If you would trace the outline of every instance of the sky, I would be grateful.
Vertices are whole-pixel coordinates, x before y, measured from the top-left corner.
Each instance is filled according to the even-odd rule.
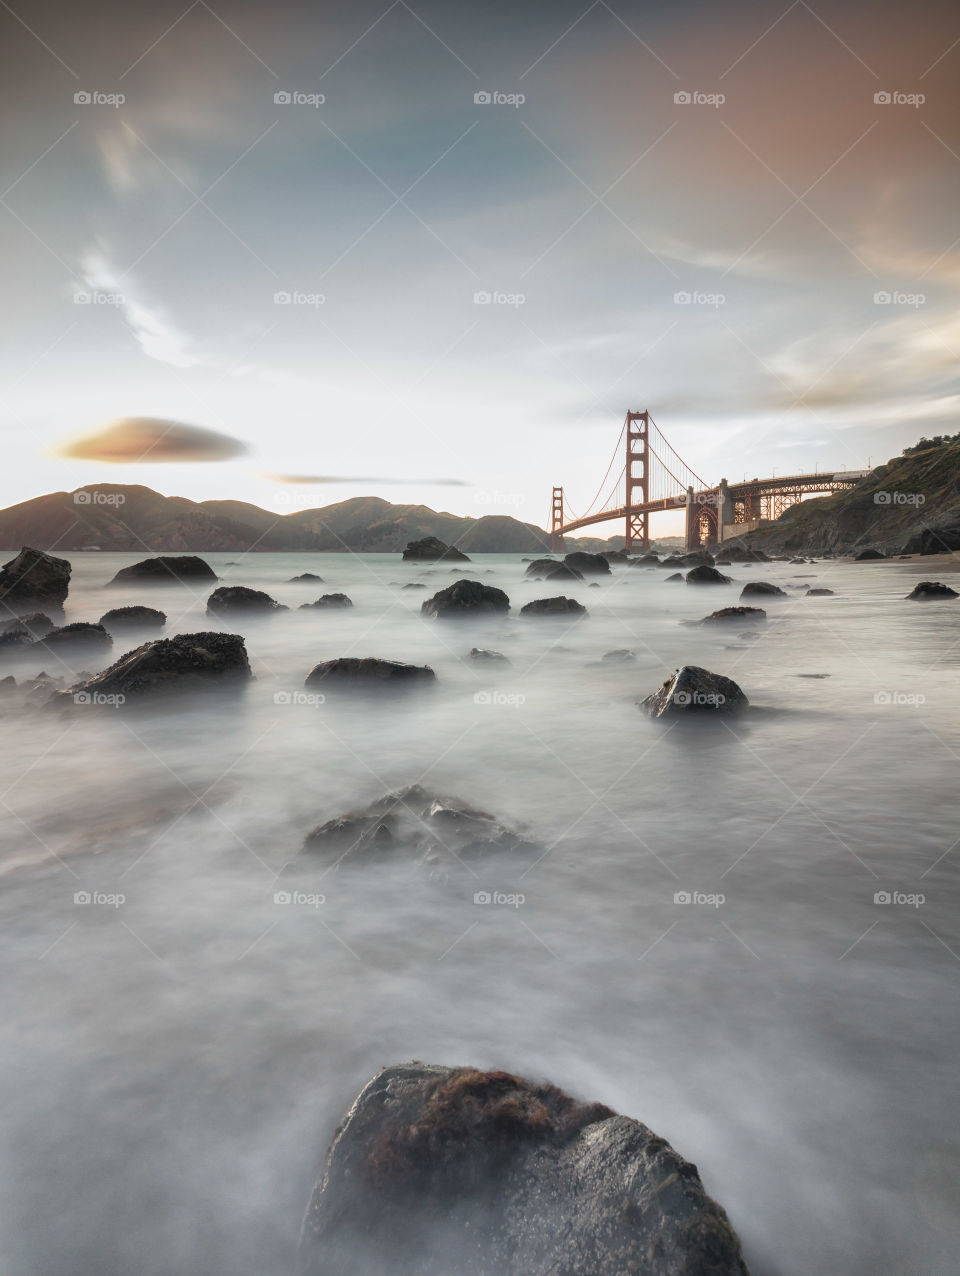
[[[544,525],[553,485],[563,483],[571,507],[585,509],[604,475],[627,409],[648,409],[675,449],[704,480],[877,464],[920,436],[959,430],[960,11],[948,4],[666,3],[368,3],[72,3],[14,0],[0,7],[0,91],[7,130],[0,170],[0,251],[4,259],[0,505],[97,481],[137,483],[194,499],[243,499],[281,512],[371,494],[465,514],[508,513]],[[82,441],[125,420],[171,422],[228,437],[224,448],[97,453]]]

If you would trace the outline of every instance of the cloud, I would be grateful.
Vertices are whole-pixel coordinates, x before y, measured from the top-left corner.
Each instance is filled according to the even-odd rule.
[[[407,486],[417,485],[466,487],[472,485],[466,481],[454,478],[383,477],[363,476],[328,476],[285,474],[265,474],[260,476],[276,483],[296,485],[359,484],[369,484]]]
[[[235,438],[211,429],[156,418],[134,417],[111,422],[98,432],[61,444],[57,455],[66,458],[121,463],[206,462],[227,460],[246,453],[248,445]]]
[[[118,299],[119,308],[144,353],[157,361],[184,368],[194,366],[201,360],[188,349],[188,337],[180,332],[159,307],[145,301],[137,295],[137,288],[133,281],[117,272],[103,256],[97,253],[88,253],[83,264],[84,280],[91,290],[110,294]]]

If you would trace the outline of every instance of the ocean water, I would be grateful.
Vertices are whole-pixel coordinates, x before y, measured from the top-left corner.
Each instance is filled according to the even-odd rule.
[[[643,1120],[698,1165],[706,1187],[729,1211],[755,1275],[956,1273],[960,1231],[958,806],[960,606],[903,601],[930,565],[916,562],[735,565],[730,575],[794,586],[761,627],[683,625],[735,600],[740,588],[665,584],[666,571],[615,567],[609,579],[565,587],[590,610],[577,624],[519,619],[520,604],[558,591],[526,580],[519,556],[476,556],[470,569],[511,596],[510,618],[478,623],[423,622],[420,603],[466,571],[403,564],[397,555],[206,555],[225,582],[264,588],[292,610],[240,623],[256,678],[234,702],[136,714],[106,708],[4,715],[2,722],[4,1032],[0,1084],[7,1132],[0,1151],[0,1246],[4,1276],[260,1276],[291,1271],[301,1217],[339,1115],[379,1066],[408,1059],[502,1068],[545,1079]],[[408,862],[330,873],[297,859],[305,834],[317,824],[411,782],[471,801],[543,844],[542,858],[519,867],[506,856],[437,884]],[[168,612],[167,634],[225,627],[204,617],[206,589],[104,586],[135,554],[75,553],[67,620],[96,620],[108,608],[142,601]],[[303,679],[317,661],[341,655],[371,655],[432,665],[436,689],[385,703],[303,699]],[[744,718],[690,729],[649,721],[634,704],[684,662],[733,676],[755,706]],[[348,611],[297,611],[297,604],[341,590],[356,604]],[[469,662],[471,646],[502,650],[509,666]],[[286,583],[303,570],[323,576],[322,587]],[[629,663],[601,662],[605,651],[633,649]],[[834,588],[836,597],[804,599],[809,584]],[[76,675],[48,658],[47,673]],[[38,666],[6,662],[17,677]]]

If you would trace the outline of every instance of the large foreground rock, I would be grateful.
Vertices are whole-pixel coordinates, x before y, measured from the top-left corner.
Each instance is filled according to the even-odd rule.
[[[696,1168],[644,1125],[599,1104],[582,1104],[552,1085],[534,1083],[508,1073],[412,1063],[385,1068],[365,1086],[337,1129],[304,1222],[297,1276],[596,1276],[748,1276],[738,1240],[723,1209],[705,1194]]]
[[[386,858],[392,862],[402,858],[419,862],[437,876],[445,876],[467,861],[473,861],[499,851],[516,852],[522,850],[529,852],[528,861],[541,851],[518,831],[501,824],[493,815],[475,808],[461,799],[428,791],[416,784],[385,795],[361,810],[342,815],[315,828],[306,838],[303,850],[324,865],[352,866]]]
[[[371,657],[342,657],[325,661],[315,665],[305,680],[305,686],[314,690],[330,691],[345,690],[397,690],[425,684],[433,684],[437,679],[432,667],[414,665]]]
[[[409,542],[402,554],[403,560],[428,562],[445,561],[470,562],[469,557],[455,547],[446,544],[436,536],[428,536],[418,540]]]
[[[35,612],[45,609],[61,610],[69,589],[71,566],[68,561],[25,546],[15,557],[7,562],[0,571],[0,615],[19,615],[25,612]]]
[[[182,583],[195,583],[202,584],[219,579],[203,558],[191,555],[160,556],[142,561],[119,570],[108,584],[144,583],[166,585]]]
[[[126,700],[134,700],[161,693],[191,693],[216,687],[244,685],[252,676],[243,639],[240,635],[215,632],[201,632],[148,642],[127,653],[107,669],[79,684],[58,698],[74,697],[82,691],[95,703],[98,696],[121,696]]]
[[[938,582],[925,581],[917,584],[907,597],[909,600],[925,601],[958,598],[958,592],[946,585]]]
[[[739,686],[731,679],[697,666],[688,665],[682,667],[667,679],[658,690],[638,703],[640,708],[656,719],[692,714],[725,714],[738,713],[748,707],[749,701]]]
[[[510,609],[509,599],[505,592],[495,587],[466,579],[461,579],[436,594],[421,605],[421,614],[429,619],[505,615]]]

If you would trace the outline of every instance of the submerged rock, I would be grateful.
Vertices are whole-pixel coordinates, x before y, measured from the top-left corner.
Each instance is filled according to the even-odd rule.
[[[540,559],[528,560],[528,566],[525,573],[526,577],[531,579],[540,578],[547,572],[555,570],[560,567],[566,566],[565,562],[552,558],[538,558]]]
[[[740,595],[740,599],[754,596],[777,597],[788,597],[786,591],[771,583],[760,581],[750,581],[744,585]]]
[[[315,608],[326,609],[349,608],[353,606],[352,600],[346,595],[342,593],[335,593],[322,596],[313,603],[302,604],[300,609],[310,609]]]
[[[685,665],[668,678],[658,690],[638,703],[639,707],[655,719],[693,713],[724,714],[737,713],[748,707],[749,701],[739,686],[731,679],[697,666]]]
[[[958,597],[958,593],[948,586],[938,582],[925,581],[917,584],[907,597],[911,600],[925,601],[954,598]]]
[[[714,556],[705,548],[685,553],[679,556],[679,560],[680,564],[686,567],[707,566],[713,566],[715,563]]]
[[[7,633],[25,631],[35,639],[44,637],[56,627],[55,622],[42,612],[34,612],[20,615],[0,624],[0,638]]]
[[[609,575],[611,570],[608,560],[601,554],[593,554],[582,551],[575,551],[564,555],[564,563],[584,575]]]
[[[120,696],[125,700],[137,700],[160,693],[192,693],[217,687],[245,685],[252,676],[243,639],[240,635],[215,632],[201,632],[154,640],[127,653],[105,670],[81,682],[59,698],[63,700],[84,692],[94,704],[99,696]]]
[[[422,603],[421,614],[429,619],[505,615],[510,609],[509,599],[504,591],[477,581],[461,579]]]
[[[718,571],[715,567],[705,564],[696,566],[686,573],[685,579],[687,584],[727,584],[732,583],[732,578]]]
[[[480,662],[497,662],[509,664],[511,663],[507,656],[498,651],[486,649],[472,648],[469,653],[469,659]]]
[[[822,587],[811,587],[806,592],[805,597],[828,596],[834,596],[834,591],[830,589]]]
[[[138,582],[165,585],[184,583],[202,583],[218,580],[217,575],[202,558],[192,555],[160,556],[142,561],[119,570],[108,584],[112,585]]]
[[[665,583],[680,582],[684,581],[684,576],[680,573],[676,572],[665,578]]]
[[[304,685],[309,688],[322,691],[350,690],[395,690],[419,685],[436,683],[436,675],[431,667],[414,665],[371,657],[341,657],[319,663],[309,672]]]
[[[870,548],[862,551],[855,556],[854,561],[868,561],[885,559],[888,556],[883,552],[877,549]]]
[[[288,583],[324,583],[323,578],[313,573],[307,572],[289,579]]]
[[[424,561],[428,562],[443,561],[471,562],[468,556],[456,548],[448,545],[435,536],[428,536],[421,539],[409,542],[402,555],[404,561]]]
[[[289,610],[286,606],[278,602],[265,592],[242,586],[221,586],[212,592],[207,601],[206,611],[208,615],[219,616],[240,613],[247,614]]]
[[[303,1224],[297,1276],[592,1276],[748,1276],[737,1237],[722,1207],[706,1195],[696,1169],[646,1126],[603,1105],[581,1103],[551,1084],[534,1083],[509,1073],[412,1063],[385,1068],[364,1087],[337,1129]]]
[[[583,573],[570,565],[566,563],[555,564],[549,571],[544,574],[543,579],[546,581],[583,581],[584,577]]]
[[[520,615],[530,617],[543,617],[569,619],[584,617],[587,613],[586,607],[573,599],[569,599],[564,596],[556,596],[551,598],[535,600],[528,603],[520,608]]]
[[[499,851],[540,853],[540,848],[525,839],[519,831],[504,826],[494,816],[471,806],[460,798],[439,795],[416,784],[384,795],[363,809],[337,817],[315,828],[306,838],[303,849],[326,865],[357,865],[381,856],[421,863],[435,876],[444,877],[461,863]]]
[[[722,623],[734,621],[765,621],[767,617],[765,610],[757,607],[741,606],[731,606],[717,610],[704,618],[698,623],[703,624]]]
[[[45,608],[61,611],[68,592],[72,568],[68,561],[29,547],[23,547],[18,554],[0,568],[0,615],[17,615]]]
[[[601,659],[605,662],[616,663],[624,663],[632,661],[636,659],[636,652],[631,649],[616,649],[604,653]]]
[[[166,625],[167,617],[162,611],[144,606],[129,606],[110,610],[100,618],[99,624],[112,633],[122,632],[139,629],[161,629]]]
[[[102,625],[80,622],[76,622],[52,630],[42,638],[33,643],[30,649],[32,654],[54,653],[63,657],[94,655],[99,655],[110,650],[113,644],[111,636]]]

